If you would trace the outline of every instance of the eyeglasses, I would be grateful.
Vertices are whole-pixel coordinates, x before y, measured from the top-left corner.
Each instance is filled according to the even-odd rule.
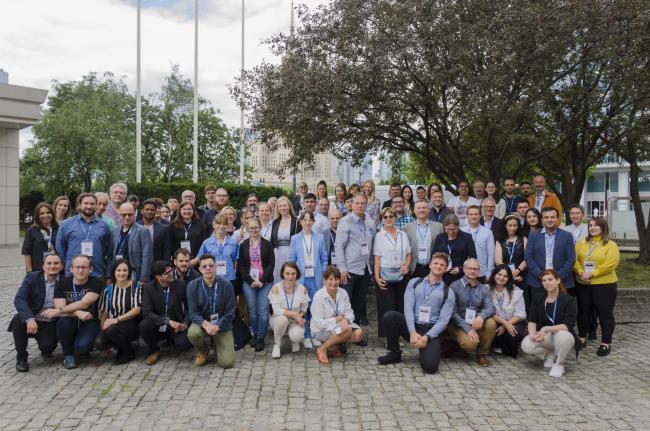
[[[124,213],[119,215],[122,217],[130,217],[134,216],[134,213]]]
[[[217,194],[214,196],[219,197],[228,197],[228,195],[224,194]]]
[[[204,264],[199,266],[201,267],[199,268],[204,269],[208,269],[213,268],[217,265],[213,264]]]
[[[478,271],[480,271],[480,268],[478,267],[465,267],[465,270]]]
[[[485,205],[481,208],[486,209],[493,209],[497,207],[495,206],[491,206],[493,205],[487,206],[489,205]]]
[[[91,267],[89,266],[72,266],[72,269],[77,270],[83,270],[88,269]]]
[[[392,219],[395,217],[392,215],[385,215],[381,218],[386,219]]]

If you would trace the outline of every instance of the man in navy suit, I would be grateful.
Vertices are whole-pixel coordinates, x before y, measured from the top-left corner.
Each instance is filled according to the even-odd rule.
[[[157,209],[157,202],[153,199],[148,199],[143,202],[141,211],[142,215],[142,222],[140,223],[148,232],[152,240],[152,244],[153,248],[152,257],[153,262],[165,260],[164,257],[164,247],[166,226],[161,223],[155,221],[155,217]]]
[[[526,283],[530,289],[526,298],[526,305],[528,310],[532,296],[544,294],[539,274],[546,269],[554,269],[559,272],[562,282],[572,295],[574,284],[574,280],[572,271],[576,258],[574,242],[571,233],[557,228],[559,216],[557,209],[545,206],[542,210],[542,222],[544,227],[539,231],[530,234],[525,252],[525,260],[527,264],[528,272]]]
[[[43,270],[28,273],[24,279],[14,299],[14,304],[17,311],[10,324],[9,329],[13,334],[17,356],[16,371],[21,372],[29,371],[27,346],[29,337],[34,337],[43,356],[49,359],[58,342],[56,327],[56,318],[47,318],[42,315],[42,311],[53,307],[54,287],[57,281],[61,278],[62,262],[60,256],[53,254],[46,256],[43,265]]]
[[[502,219],[495,217],[496,203],[493,197],[486,197],[482,203],[482,215],[479,223],[492,231],[495,241],[500,242],[504,240],[506,236],[505,225]]]
[[[140,225],[135,223],[135,208],[129,203],[125,203],[120,206],[119,213],[122,221],[122,225],[117,227],[112,231],[111,238],[111,245],[106,273],[105,277],[110,278],[110,273],[113,263],[117,260],[124,259],[129,262],[135,273],[135,279],[145,283],[149,281],[150,269],[152,262],[152,239],[147,229]]]

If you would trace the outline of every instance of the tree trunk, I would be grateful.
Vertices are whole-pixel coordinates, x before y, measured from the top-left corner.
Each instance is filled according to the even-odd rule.
[[[645,217],[642,206],[639,189],[639,178],[640,170],[637,161],[634,157],[629,157],[630,171],[630,195],[632,199],[639,241],[639,256],[636,262],[645,265],[650,265],[650,224],[646,224]],[[634,153],[629,155],[634,156]]]

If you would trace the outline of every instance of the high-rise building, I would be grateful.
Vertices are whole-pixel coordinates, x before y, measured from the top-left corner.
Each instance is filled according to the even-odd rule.
[[[0,69],[0,84],[8,84],[9,82],[9,77],[8,73],[1,68]]]

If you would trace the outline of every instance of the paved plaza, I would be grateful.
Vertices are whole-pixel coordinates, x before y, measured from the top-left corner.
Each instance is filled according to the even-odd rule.
[[[403,430],[464,429],[468,430],[647,429],[650,422],[650,325],[648,315],[630,315],[623,307],[617,313],[622,320],[642,323],[624,323],[616,328],[612,353],[608,358],[596,357],[597,344],[592,343],[581,356],[579,364],[569,360],[566,377],[551,379],[538,362],[526,357],[517,358],[491,357],[492,367],[482,369],[472,360],[458,356],[443,360],[438,375],[424,375],[418,366],[415,351],[407,350],[404,363],[385,367],[376,366],[376,358],[385,352],[372,324],[368,327],[370,346],[363,348],[353,346],[345,360],[334,359],[331,366],[319,366],[314,353],[286,354],[279,360],[270,359],[270,344],[265,352],[255,354],[250,347],[238,352],[235,368],[224,371],[211,362],[199,369],[192,365],[192,353],[177,354],[164,349],[161,361],[154,366],[145,366],[142,347],[137,360],[125,366],[111,366],[112,358],[93,352],[91,360],[75,370],[66,371],[61,366],[62,356],[59,348],[52,359],[42,360],[34,342],[30,342],[30,373],[15,372],[15,355],[11,333],[2,331],[0,347],[0,430],[107,429],[162,429],[281,430],[285,429],[324,430]],[[18,249],[0,249],[0,319],[7,325],[14,313],[13,296],[22,277]]]

